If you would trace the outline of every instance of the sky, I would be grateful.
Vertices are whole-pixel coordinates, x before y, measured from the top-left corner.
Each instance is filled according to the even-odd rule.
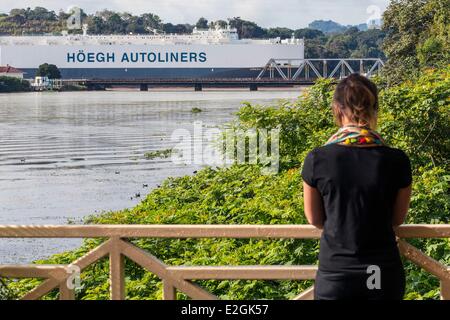
[[[389,3],[389,0],[252,0],[94,0],[0,0],[0,12],[7,13],[13,8],[22,8],[40,6],[57,12],[61,9],[66,11],[73,6],[78,6],[90,14],[105,9],[136,14],[150,12],[159,15],[164,22],[181,23],[195,23],[202,15],[209,20],[225,19],[229,17],[241,17],[242,19],[254,21],[264,27],[288,27],[293,29],[305,27],[314,20],[332,20],[345,25],[365,23],[372,18],[378,20]]]

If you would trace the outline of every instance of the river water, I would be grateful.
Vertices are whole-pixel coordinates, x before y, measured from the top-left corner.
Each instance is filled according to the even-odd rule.
[[[124,91],[47,93],[0,94],[0,224],[32,224],[45,225],[52,224],[81,223],[84,216],[105,211],[134,207],[149,192],[167,177],[192,174],[200,166],[174,164],[171,159],[157,158],[149,160],[144,157],[145,152],[169,149],[175,144],[170,138],[174,130],[182,128],[193,133],[193,121],[201,121],[205,128],[217,127],[231,120],[243,101],[268,105],[282,99],[294,100],[300,93],[298,89],[250,92],[246,91],[168,91],[146,92]],[[27,263],[78,246],[81,240],[75,239],[0,239],[0,264],[11,263]],[[193,113],[191,108],[200,108],[203,112]]]

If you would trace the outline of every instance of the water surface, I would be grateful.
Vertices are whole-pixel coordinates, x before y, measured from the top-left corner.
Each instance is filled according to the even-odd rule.
[[[144,156],[146,152],[171,148],[174,144],[169,137],[175,129],[184,128],[193,133],[193,121],[201,121],[206,128],[216,127],[231,120],[243,101],[262,104],[271,104],[280,99],[295,99],[299,94],[298,89],[286,91],[205,91],[201,92],[183,91],[136,92],[128,91],[0,94],[0,224],[66,224],[69,220],[79,224],[85,216],[99,212],[134,207],[149,192],[168,177],[191,174],[200,167],[193,165],[176,165],[169,159],[156,158],[148,161]],[[79,245],[80,240],[14,239],[0,239],[0,263],[26,263]],[[191,112],[193,107],[202,109],[200,113]]]

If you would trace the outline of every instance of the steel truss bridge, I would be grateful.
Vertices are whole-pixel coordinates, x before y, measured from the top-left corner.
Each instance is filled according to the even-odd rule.
[[[280,77],[284,80],[293,80],[302,79],[306,81],[311,79],[326,78],[343,78],[353,73],[363,74],[369,78],[380,72],[385,63],[380,59],[363,58],[359,59],[353,59],[270,59],[256,79],[263,79],[267,74],[270,79],[274,79]]]
[[[196,91],[200,91],[207,87],[211,88],[230,87],[246,87],[253,91],[258,90],[259,87],[277,87],[303,85],[310,85],[314,84],[316,80],[324,78],[341,79],[353,73],[357,73],[362,74],[370,78],[379,73],[384,66],[382,59],[368,58],[354,59],[270,59],[265,66],[252,70],[256,72],[254,77],[219,78],[215,77],[185,78],[152,78],[120,79],[68,79],[62,80],[63,84],[73,84],[84,85],[90,90],[103,90],[108,87],[119,86],[132,86],[139,87],[141,91],[146,91],[150,88],[157,87],[193,87]]]

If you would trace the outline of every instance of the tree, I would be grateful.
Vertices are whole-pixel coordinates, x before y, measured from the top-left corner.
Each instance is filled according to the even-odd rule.
[[[301,38],[310,39],[322,38],[326,36],[325,35],[322,31],[315,29],[308,28],[304,28],[302,29],[296,29],[294,33],[295,37],[301,39]]]
[[[95,16],[89,21],[88,26],[88,32],[91,34],[102,34],[105,29],[104,22],[102,18],[98,16]]]
[[[130,15],[128,18],[127,23],[125,29],[126,33],[140,34],[144,34],[148,33],[149,30],[146,29],[142,19],[143,18]]]
[[[208,29],[208,20],[203,17],[201,17],[197,22],[195,26],[200,29]]]
[[[126,23],[125,23],[120,15],[116,13],[114,13],[108,17],[105,24],[107,33],[112,34],[124,34],[126,29]]]
[[[409,78],[418,76],[422,68],[427,67],[437,67],[450,62],[449,27],[449,0],[393,0],[388,7],[383,16],[383,29],[386,33],[386,38],[383,45],[383,49],[388,59],[385,70],[386,72],[388,83],[393,84],[397,83]]]
[[[52,64],[45,63],[41,65],[40,65],[37,72],[36,71],[36,76],[47,77],[50,79],[59,79],[61,78],[61,74],[57,66]]]
[[[57,16],[54,11],[50,11],[45,8],[41,7],[35,7],[35,9],[31,10],[29,10],[27,15],[27,19],[34,20],[46,20],[55,21],[57,20]]]
[[[155,14],[151,13],[145,13],[141,15],[141,18],[145,29],[149,31],[158,30],[162,30],[163,27],[162,22],[159,16]]]
[[[326,39],[326,37],[324,41],[320,38],[315,38],[317,39],[310,39],[305,41],[305,57],[308,58],[326,58],[329,56],[328,51],[325,45]]]
[[[162,28],[165,33],[184,34],[191,33],[194,27],[188,24],[180,24],[174,25],[171,23],[166,23],[165,25],[164,23]]]
[[[382,48],[384,37],[385,39],[385,34],[382,30],[376,29],[371,29],[364,32],[359,32],[356,39],[357,43],[357,48],[352,52],[351,56],[354,58],[360,58],[364,57],[369,58],[380,58],[385,60],[385,56]]]
[[[267,36],[267,31],[259,26],[255,23],[250,21],[243,20],[239,17],[235,17],[233,18],[229,18],[229,25],[233,28],[237,29],[238,34],[240,38],[262,38],[266,36]]]
[[[286,28],[282,28],[279,27],[275,28],[271,28],[267,30],[267,37],[274,38],[279,37],[282,39],[284,39],[291,38],[291,37],[294,32],[292,29]]]
[[[215,25],[217,25],[221,28],[223,29],[227,28],[228,24],[228,22],[224,20],[217,20],[216,22],[215,20]]]
[[[17,25],[24,24],[26,21],[25,10],[23,9],[12,9],[9,14],[8,19],[10,21],[14,23],[15,24],[19,24]]]

